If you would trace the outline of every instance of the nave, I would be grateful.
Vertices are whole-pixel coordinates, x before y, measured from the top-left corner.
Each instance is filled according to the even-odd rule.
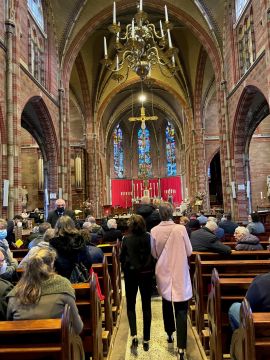
[[[152,313],[151,336],[150,347],[148,352],[145,352],[142,347],[142,329],[143,324],[142,316],[140,295],[137,296],[136,310],[139,345],[138,350],[138,355],[136,356],[131,353],[130,348],[131,340],[126,312],[126,307],[125,296],[123,292],[122,306],[118,325],[115,330],[115,336],[113,345],[107,360],[135,360],[133,359],[142,360],[146,359],[153,360],[167,359],[166,360],[176,359],[176,341],[172,344],[167,344],[166,335],[163,325],[161,297],[152,297]],[[207,358],[199,340],[195,330],[188,319],[187,360],[207,360]],[[124,283],[123,285],[123,291],[124,289]]]

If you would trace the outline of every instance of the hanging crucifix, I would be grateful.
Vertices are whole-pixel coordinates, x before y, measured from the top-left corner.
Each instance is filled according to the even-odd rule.
[[[141,107],[141,112],[140,116],[136,117],[137,116],[129,117],[128,120],[132,122],[135,121],[140,121],[142,122],[141,125],[142,130],[146,129],[145,128],[145,121],[152,120],[158,120],[158,117],[154,115],[152,116],[146,116],[145,113],[145,109],[143,105]]]

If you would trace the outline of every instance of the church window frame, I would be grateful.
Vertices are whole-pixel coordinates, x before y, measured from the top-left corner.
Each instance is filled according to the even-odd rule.
[[[117,178],[124,178],[124,155],[123,136],[123,132],[119,124],[114,128],[113,135],[113,151],[114,157],[113,161],[114,165],[114,173]]]
[[[147,126],[144,126],[144,128],[139,128],[137,133],[138,145],[138,176],[141,178],[148,178],[152,176],[152,165],[151,150],[150,131]]]
[[[167,176],[175,176],[177,175],[176,154],[176,147],[175,132],[175,128],[171,122],[167,120],[167,124],[165,130],[165,137],[166,157],[166,162]]]

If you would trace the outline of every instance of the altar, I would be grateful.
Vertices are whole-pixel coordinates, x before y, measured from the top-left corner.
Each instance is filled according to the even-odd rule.
[[[112,179],[111,182],[112,205],[114,208],[119,207],[126,209],[131,209],[136,204],[140,203],[142,196],[149,196],[152,202],[156,199],[172,202],[174,206],[179,206],[182,202],[181,180],[180,176],[171,176],[173,177],[159,178],[137,179]]]

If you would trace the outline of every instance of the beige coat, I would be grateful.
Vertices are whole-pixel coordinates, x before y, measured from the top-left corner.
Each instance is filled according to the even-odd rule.
[[[163,298],[169,301],[179,302],[189,300],[192,296],[192,288],[189,270],[188,259],[192,252],[192,247],[186,229],[183,225],[176,224],[172,221],[163,221],[151,230],[151,251],[153,256],[158,260],[156,266],[156,279],[159,292]]]

